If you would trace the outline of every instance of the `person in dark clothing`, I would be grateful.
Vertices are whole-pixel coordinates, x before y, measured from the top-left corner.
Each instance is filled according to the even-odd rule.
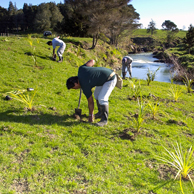
[[[88,101],[89,115],[89,122],[93,122],[94,121],[94,117],[97,118],[101,118],[100,122],[97,123],[98,126],[103,126],[107,124],[108,123],[109,107],[108,99],[116,84],[117,80],[116,76],[114,71],[110,69],[102,67],[93,67],[95,63],[95,61],[94,60],[90,60],[85,64],[80,67],[79,68],[78,72],[78,76],[71,77],[67,80],[66,85],[68,89],[79,89],[81,88]],[[94,115],[93,116],[94,108],[94,103],[92,93],[92,88],[95,87],[94,96],[96,100],[98,108],[98,113]]]

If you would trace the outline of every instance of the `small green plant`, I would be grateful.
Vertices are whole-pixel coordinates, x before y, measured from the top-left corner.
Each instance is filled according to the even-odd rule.
[[[190,180],[191,183],[194,189],[194,185],[190,175],[191,171],[193,171],[194,169],[194,159],[193,155],[194,151],[192,148],[192,145],[189,149],[189,150],[184,153],[183,153],[181,145],[180,146],[177,142],[177,148],[174,146],[173,145],[174,151],[170,151],[166,148],[164,146],[164,148],[166,151],[165,156],[167,157],[158,157],[158,159],[164,162],[171,167],[175,168],[177,171],[177,175],[176,173],[175,179],[175,181],[177,177],[180,176],[180,182],[179,180],[181,191],[184,194],[182,183],[182,179],[185,180]]]
[[[169,94],[168,92],[169,96],[173,97],[173,99],[176,103],[178,99],[182,94],[182,90],[179,85],[172,84],[170,88],[169,89]]]
[[[149,86],[152,80],[153,82],[154,80],[157,72],[160,68],[160,67],[154,72],[150,71],[149,67],[148,69],[147,76],[146,81],[147,79],[147,85]]]
[[[149,106],[152,113],[152,115],[153,117],[151,118],[155,119],[156,118],[156,114],[158,110],[159,106],[159,103],[153,103],[155,104],[148,103],[148,107]]]
[[[33,39],[32,41],[31,36],[28,36],[28,41],[32,49],[32,57],[34,61],[34,65],[37,66],[37,58],[36,49],[37,48],[33,47]],[[39,45],[40,41],[39,38],[38,40],[37,38],[36,40]]]
[[[141,94],[141,87],[140,80],[138,85],[135,85],[134,81],[130,80],[127,81],[129,81],[129,85],[131,90],[132,95],[137,101],[137,99]]]
[[[13,99],[17,100],[27,105],[29,107],[26,107],[30,110],[32,110],[33,101],[36,93],[36,90],[34,90],[30,92],[30,89],[19,90],[18,88],[18,90],[9,92],[7,93],[10,94],[13,98]]]
[[[80,43],[77,48],[77,54],[76,52],[77,57],[80,55],[81,51]]]
[[[146,103],[142,102],[142,98],[141,97],[140,102],[138,98],[138,103],[139,109],[138,114],[136,114],[134,120],[135,126],[137,130],[138,134],[139,132],[141,127],[144,120],[144,110],[145,104]]]
[[[186,73],[184,78],[183,76],[183,81],[187,89],[187,92],[190,93],[191,93],[192,89],[192,85],[194,82],[194,80],[190,79],[189,80],[187,76]]]

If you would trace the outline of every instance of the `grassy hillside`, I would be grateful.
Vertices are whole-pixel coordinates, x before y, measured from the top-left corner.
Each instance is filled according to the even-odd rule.
[[[147,29],[138,29],[134,31],[132,35],[132,37],[151,37],[157,40],[161,40],[160,41],[166,38],[167,34],[167,32],[163,30],[156,30],[154,34],[152,36],[151,33],[147,33]],[[186,35],[187,31],[179,31],[176,35],[176,37],[184,38]]]
[[[95,126],[96,121],[92,124],[87,123],[88,111],[86,99],[84,95],[81,100],[82,118],[74,117],[75,109],[78,105],[79,90],[67,90],[66,85],[67,78],[77,74],[78,67],[92,58],[96,60],[98,66],[112,65],[111,67],[120,65],[121,58],[126,52],[119,51],[101,42],[94,51],[88,49],[91,45],[91,39],[69,38],[62,39],[68,44],[64,54],[64,63],[58,63],[51,60],[52,50],[46,43],[48,39],[41,38],[37,39],[28,37],[0,37],[0,76],[0,136],[1,140],[0,149],[0,167],[1,171],[0,182],[0,193],[29,193],[33,194],[46,193],[80,193],[87,194],[94,193],[103,194],[107,193],[114,194],[123,193],[148,194],[174,194],[181,193],[179,181],[173,181],[176,174],[176,169],[169,167],[157,159],[159,155],[165,157],[165,147],[171,151],[176,143],[181,144],[184,152],[188,150],[190,146],[194,145],[194,127],[193,123],[194,113],[194,92],[188,94],[185,87],[172,85],[168,83],[151,82],[149,87],[145,80],[132,80],[141,93],[143,106],[143,122],[140,126],[139,131],[135,124],[140,113],[140,108],[138,104],[138,100],[134,98],[138,91],[132,90],[130,80],[126,79],[122,90],[115,88],[110,97],[110,111],[108,125],[102,128]],[[34,88],[36,92],[33,102],[33,107],[31,112],[26,105],[14,99],[10,100],[4,100],[8,92],[27,88]],[[194,190],[190,181],[182,180],[183,189],[186,194],[192,194]],[[172,86],[175,94],[177,90],[182,90],[182,94],[176,102],[169,93]],[[155,111],[155,117],[149,106],[149,102]],[[194,178],[194,174],[191,170],[191,177]],[[34,92],[25,92],[30,95]],[[95,113],[97,108],[95,103]]]

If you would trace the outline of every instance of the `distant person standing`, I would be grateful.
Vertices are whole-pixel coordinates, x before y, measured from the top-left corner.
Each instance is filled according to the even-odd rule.
[[[124,58],[123,56],[122,63],[122,75],[124,80],[127,72],[126,69],[126,67],[128,71],[131,78],[132,78],[132,63],[133,59],[131,57],[127,56],[125,56]]]
[[[57,54],[59,58],[59,61],[57,62],[61,62],[63,61],[63,57],[62,56],[66,47],[66,45],[63,41],[59,39],[59,36],[55,38],[51,41],[48,41],[47,43],[50,47],[52,44],[53,48],[53,59],[56,60],[56,56],[55,51],[56,46],[60,46],[59,47],[57,51]]]

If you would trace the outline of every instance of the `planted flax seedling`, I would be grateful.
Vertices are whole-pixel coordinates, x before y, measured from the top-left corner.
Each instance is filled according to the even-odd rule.
[[[169,90],[169,94],[168,92],[169,96],[173,97],[173,99],[176,103],[178,99],[182,94],[182,90],[180,86],[178,85],[172,84]]]
[[[159,160],[164,162],[165,163],[169,166],[175,168],[177,171],[177,175],[176,173],[175,180],[176,180],[178,176],[180,176],[180,180],[179,180],[181,191],[184,194],[182,182],[182,180],[189,180],[191,183],[193,187],[193,191],[194,189],[194,185],[190,175],[191,173],[194,169],[194,159],[193,155],[194,151],[192,147],[192,145],[188,150],[183,153],[181,145],[180,146],[177,142],[177,147],[173,146],[174,150],[175,151],[170,151],[166,148],[164,147],[165,151],[166,149],[165,157],[158,157]]]
[[[76,53],[77,57],[80,55],[81,51],[80,43],[77,48],[77,52]]]
[[[129,85],[131,90],[132,96],[133,97],[134,97],[136,101],[138,97],[141,96],[141,86],[140,81],[138,85],[135,85],[134,81],[130,80],[127,81],[129,81]]]
[[[152,118],[155,119],[156,117],[157,111],[158,113],[159,103],[153,103],[155,104],[148,103],[148,108],[149,106],[152,114]]]
[[[11,97],[12,95],[12,98],[21,102],[26,105],[27,105],[27,107],[31,112],[32,108],[33,102],[36,92],[37,91],[32,88],[29,88],[26,90],[27,89],[23,90],[19,90],[19,89],[15,91],[8,92],[8,95],[9,93]]]
[[[144,120],[144,110],[145,104],[146,103],[142,102],[142,98],[141,98],[140,102],[138,98],[138,102],[139,110],[137,115],[136,113],[134,120],[135,126],[137,130],[138,134],[139,132],[141,127]]]
[[[149,67],[148,69],[147,76],[146,80],[147,82],[148,87],[149,85],[151,82],[152,81],[154,81],[157,71],[161,68],[160,67],[154,72],[150,71]]]
[[[34,65],[37,66],[37,58],[36,49],[37,48],[33,47],[33,42],[31,38],[30,36],[28,41],[32,49],[32,57],[34,61]],[[39,38],[38,40],[37,38],[36,40],[39,45],[40,41]]]
[[[184,78],[183,76],[183,81],[187,89],[187,92],[190,93],[192,92],[192,85],[194,82],[194,80],[190,79],[189,80],[187,76],[186,73]]]

